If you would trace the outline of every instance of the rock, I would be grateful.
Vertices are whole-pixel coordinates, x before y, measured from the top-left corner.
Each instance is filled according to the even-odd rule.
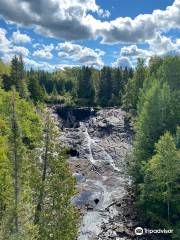
[[[118,223],[122,222],[126,215],[122,210],[123,204],[122,199],[128,195],[128,188],[131,184],[128,176],[126,173],[126,156],[132,150],[131,141],[132,137],[125,121],[125,117],[126,113],[120,109],[108,108],[97,111],[90,108],[63,108],[57,107],[55,112],[59,114],[61,125],[63,130],[60,139],[63,145],[68,146],[69,150],[69,160],[70,166],[77,180],[77,194],[72,201],[82,210],[83,216],[78,240],[109,239],[116,239],[120,233],[126,234],[129,230],[124,227],[126,226]],[[130,216],[130,212],[127,206],[127,212]],[[131,201],[129,205],[133,205]],[[117,219],[121,217],[121,221]]]

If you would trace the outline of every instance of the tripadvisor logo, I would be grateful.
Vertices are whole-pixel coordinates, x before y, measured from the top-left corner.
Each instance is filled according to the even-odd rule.
[[[141,236],[139,235],[143,235],[144,231],[143,232],[143,228],[139,227],[138,226],[135,230],[135,234]]]
[[[135,230],[135,234],[139,236],[145,234],[172,234],[173,232],[173,230],[171,229],[154,229],[156,230],[148,229],[144,228],[144,229],[141,227],[137,227]]]

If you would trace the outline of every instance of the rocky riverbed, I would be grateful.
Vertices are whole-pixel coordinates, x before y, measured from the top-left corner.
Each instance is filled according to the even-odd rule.
[[[132,149],[132,132],[131,125],[127,119],[126,114],[122,109],[108,108],[100,110],[95,110],[91,108],[69,108],[55,107],[54,111],[59,117],[59,125],[62,129],[62,133],[60,139],[61,143],[69,149],[69,162],[72,169],[73,173],[77,180],[77,195],[72,201],[81,211],[82,218],[79,233],[78,240],[100,240],[113,239],[120,240],[143,239],[150,239],[146,237],[137,238],[134,233],[134,229],[138,226],[137,215],[133,207],[132,181],[127,171],[127,157]]]

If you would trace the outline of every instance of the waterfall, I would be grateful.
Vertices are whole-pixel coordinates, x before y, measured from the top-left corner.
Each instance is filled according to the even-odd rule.
[[[117,236],[116,229],[120,226],[124,225],[124,219],[122,216],[117,221],[116,217],[123,215],[122,208],[117,205],[126,195],[127,193],[128,176],[125,171],[124,164],[127,154],[131,148],[131,144],[127,142],[128,135],[124,124],[124,112],[120,109],[102,109],[96,113],[96,116],[90,116],[82,121],[78,122],[78,127],[74,128],[67,128],[63,130],[61,138],[62,142],[67,144],[71,148],[77,151],[79,155],[74,157],[70,157],[70,164],[76,176],[80,176],[83,178],[83,182],[77,178],[77,194],[72,201],[81,209],[82,213],[81,225],[79,231],[78,240],[86,240],[101,239],[105,240],[109,239],[113,236]],[[109,127],[113,126],[113,131],[109,133]]]
[[[89,161],[94,165],[96,165],[96,162],[93,157],[91,145],[93,145],[91,144],[95,142],[94,141],[90,136],[88,132],[88,130],[86,126],[85,129],[85,133],[84,131],[85,135],[85,139],[87,140],[87,144],[89,152],[89,156],[87,157],[89,157]]]
[[[98,148],[101,149],[102,152],[106,157],[107,162],[109,162],[111,166],[112,166],[115,171],[119,172],[120,170],[115,164],[113,159],[112,159],[111,155],[107,153],[103,147],[99,145],[98,144],[95,140],[91,138],[88,132],[88,129],[83,123],[79,124],[85,128],[84,134],[85,136],[86,141],[87,139],[87,144],[89,152],[89,154],[88,158],[90,162],[94,165],[96,165],[96,160],[94,160],[92,152],[92,145],[95,144],[93,145],[98,145]]]

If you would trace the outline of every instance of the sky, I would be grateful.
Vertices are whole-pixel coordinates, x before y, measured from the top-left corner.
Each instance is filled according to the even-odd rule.
[[[157,55],[161,56],[168,55],[175,55],[180,54],[180,0],[45,0],[0,0],[0,58],[8,63],[15,54],[22,54],[27,68],[43,69],[48,71],[52,71],[56,69],[62,69],[67,66],[72,67],[86,65],[101,68],[105,65],[116,67],[135,67],[138,58],[144,58],[147,64],[151,56]]]

